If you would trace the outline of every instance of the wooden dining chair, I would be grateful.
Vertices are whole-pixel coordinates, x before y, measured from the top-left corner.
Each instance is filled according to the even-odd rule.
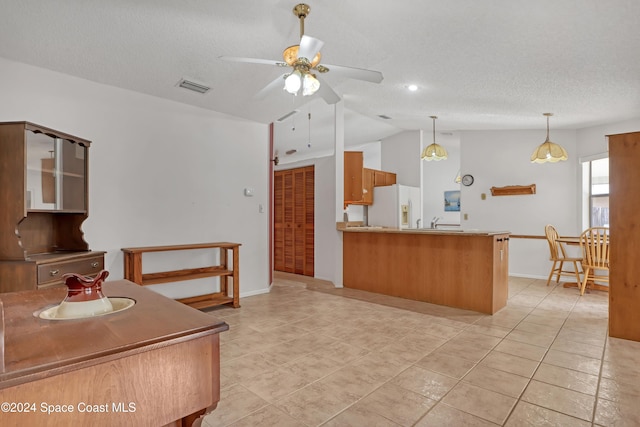
[[[580,286],[581,282],[580,275],[581,270],[579,266],[583,258],[577,257],[569,257],[562,243],[557,241],[559,234],[553,225],[549,224],[545,226],[545,234],[549,245],[550,253],[550,259],[553,263],[547,282],[547,287],[555,273],[556,276],[556,283],[559,283],[561,276],[572,276],[576,278],[577,285]],[[564,270],[564,263],[569,263],[573,264],[573,270]]]
[[[582,265],[584,272],[583,279],[580,290],[581,295],[583,295],[588,282],[593,282],[597,281],[609,283],[609,227],[591,227],[582,233],[580,239],[580,245],[583,255]]]

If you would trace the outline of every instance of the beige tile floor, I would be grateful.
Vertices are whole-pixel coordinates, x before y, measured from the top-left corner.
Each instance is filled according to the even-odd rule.
[[[510,278],[508,306],[492,316],[329,286],[321,281],[277,272],[271,293],[241,299],[241,309],[217,308],[208,312],[226,321],[231,328],[221,335],[221,399],[217,409],[204,419],[203,426],[499,426],[639,426],[640,420],[640,343],[607,337],[608,294],[595,291],[580,297],[577,290],[554,285],[547,287],[543,280]]]

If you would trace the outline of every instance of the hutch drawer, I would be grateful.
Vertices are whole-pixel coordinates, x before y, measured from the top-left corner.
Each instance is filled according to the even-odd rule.
[[[43,285],[52,285],[64,282],[62,276],[67,273],[75,273],[83,275],[91,275],[96,274],[104,268],[104,260],[103,255],[96,256],[73,260],[44,264],[38,266],[37,282],[39,288]]]

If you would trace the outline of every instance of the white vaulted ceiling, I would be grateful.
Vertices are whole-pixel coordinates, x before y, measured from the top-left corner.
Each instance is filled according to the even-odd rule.
[[[379,84],[341,78],[330,73],[322,76],[345,101],[347,145],[377,140],[404,130],[431,129],[430,115],[438,115],[438,131],[493,129],[545,129],[544,112],[554,112],[551,128],[571,129],[640,116],[640,2],[635,0],[505,0],[487,1],[467,0],[435,1],[309,0],[311,11],[305,22],[305,33],[324,41],[322,62],[381,71],[385,79]],[[0,57],[264,123],[272,122],[295,109],[299,112],[278,126],[276,149],[323,150],[332,142],[332,108],[316,97],[294,97],[278,89],[260,102],[252,97],[284,70],[267,65],[224,62],[219,56],[236,56],[280,60],[283,49],[299,42],[299,21],[291,12],[297,1],[285,0],[55,0],[0,0]],[[212,88],[204,96],[175,87],[183,76]],[[311,112],[311,148],[307,147],[309,130],[308,116]],[[418,92],[406,91],[407,84],[417,84]]]

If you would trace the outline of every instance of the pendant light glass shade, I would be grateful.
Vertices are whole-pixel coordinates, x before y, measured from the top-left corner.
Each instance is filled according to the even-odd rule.
[[[447,159],[448,155],[446,149],[435,142],[435,121],[437,118],[437,116],[430,116],[433,121],[433,143],[424,148],[421,155],[421,159],[429,161],[433,160],[436,161]]]
[[[314,94],[320,87],[320,83],[315,76],[307,71],[302,72],[296,68],[290,75],[285,78],[285,83],[284,90],[291,94],[296,95],[299,93],[300,89],[302,89],[302,96],[308,96]]]
[[[543,113],[547,118],[547,133],[545,142],[536,148],[531,157],[531,163],[544,163],[548,162],[553,163],[561,161],[566,161],[568,158],[568,153],[563,147],[549,140],[549,117],[553,115],[552,113]]]

